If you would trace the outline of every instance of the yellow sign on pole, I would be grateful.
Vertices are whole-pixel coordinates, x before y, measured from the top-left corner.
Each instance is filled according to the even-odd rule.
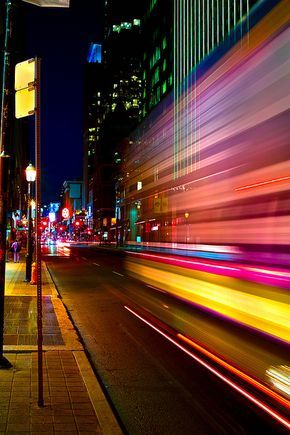
[[[15,116],[17,119],[28,116],[33,115],[35,111],[35,89],[33,88],[27,88],[17,91],[15,94]]]
[[[34,85],[35,77],[35,58],[33,58],[16,64],[15,69],[15,90],[18,91],[22,89],[30,87]]]
[[[36,102],[35,99],[36,93],[34,88],[35,84],[35,67],[36,65],[35,58],[33,58],[22,62],[15,65],[15,91],[16,89],[15,98],[15,116],[17,119],[31,115],[35,113]]]

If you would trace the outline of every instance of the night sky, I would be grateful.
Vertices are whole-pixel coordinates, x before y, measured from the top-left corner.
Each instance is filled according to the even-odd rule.
[[[36,56],[42,59],[41,113],[42,129],[42,203],[58,201],[62,183],[66,180],[82,177],[83,151],[82,137],[83,117],[83,87],[84,67],[90,42],[101,42],[102,30],[101,26],[102,20],[101,1],[91,0],[71,0],[71,8],[41,8],[23,2],[25,11],[24,18],[27,23],[27,51],[23,60]],[[33,124],[33,117],[28,121]],[[32,152],[32,162],[35,156]],[[31,147],[33,151],[33,138]]]

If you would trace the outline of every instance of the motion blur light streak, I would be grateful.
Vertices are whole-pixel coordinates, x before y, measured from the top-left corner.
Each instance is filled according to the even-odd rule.
[[[196,343],[192,340],[182,334],[178,333],[177,336],[179,338],[211,359],[227,369],[229,371],[233,373],[258,389],[274,399],[288,409],[290,409],[290,403],[286,398],[282,397],[256,380],[246,374],[240,370],[234,367]]]
[[[290,367],[283,365],[278,366],[280,367],[270,367],[266,372],[272,383],[276,388],[284,393],[289,397],[290,397]]]
[[[246,391],[235,383],[220,373],[214,368],[197,356],[191,352],[158,328],[127,306],[123,307],[130,312],[136,317],[146,324],[165,338],[196,361],[230,386],[252,402],[267,413],[284,426],[290,429],[290,422],[285,418],[255,397],[251,394]]]
[[[288,342],[290,341],[289,301],[287,299],[287,295],[262,285],[248,283],[246,288],[240,281],[230,277],[225,277],[200,271],[188,269],[168,264],[159,263],[149,260],[138,260],[136,261],[126,260],[126,266],[129,274],[153,286],[158,287],[179,298],[210,310],[219,314]]]
[[[290,180],[290,176],[285,176],[287,177],[284,177],[272,180],[256,183],[254,184],[241,187],[234,189],[237,191],[249,189],[262,186],[269,184],[275,183],[277,182],[281,182]]]
[[[161,256],[163,255],[127,251],[128,255],[133,255],[133,256],[156,261],[161,261],[167,264],[175,264],[180,266],[202,271],[251,281],[274,286],[282,286],[290,290],[290,273],[280,269],[273,269],[275,268],[268,269],[256,267],[249,267],[242,264],[234,263],[231,267],[224,263],[218,264],[209,261],[203,262],[197,260],[193,260],[177,257],[179,256]]]

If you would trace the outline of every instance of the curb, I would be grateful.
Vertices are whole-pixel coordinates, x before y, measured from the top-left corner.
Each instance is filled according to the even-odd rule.
[[[97,379],[85,350],[81,337],[78,330],[75,326],[70,314],[65,305],[54,281],[49,269],[43,260],[43,265],[45,269],[50,285],[53,286],[57,296],[57,304],[62,306],[62,308],[65,312],[67,317],[66,324],[70,323],[74,332],[80,339],[75,349],[71,349],[77,363],[81,376],[86,387],[93,407],[100,424],[103,435],[121,435],[125,432],[123,432],[105,395],[100,384]]]

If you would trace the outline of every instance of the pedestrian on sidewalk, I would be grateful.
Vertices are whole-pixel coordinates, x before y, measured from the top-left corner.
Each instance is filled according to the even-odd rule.
[[[14,257],[14,263],[19,263],[20,259],[20,253],[19,255],[21,248],[20,242],[16,239],[12,244],[12,246]]]

